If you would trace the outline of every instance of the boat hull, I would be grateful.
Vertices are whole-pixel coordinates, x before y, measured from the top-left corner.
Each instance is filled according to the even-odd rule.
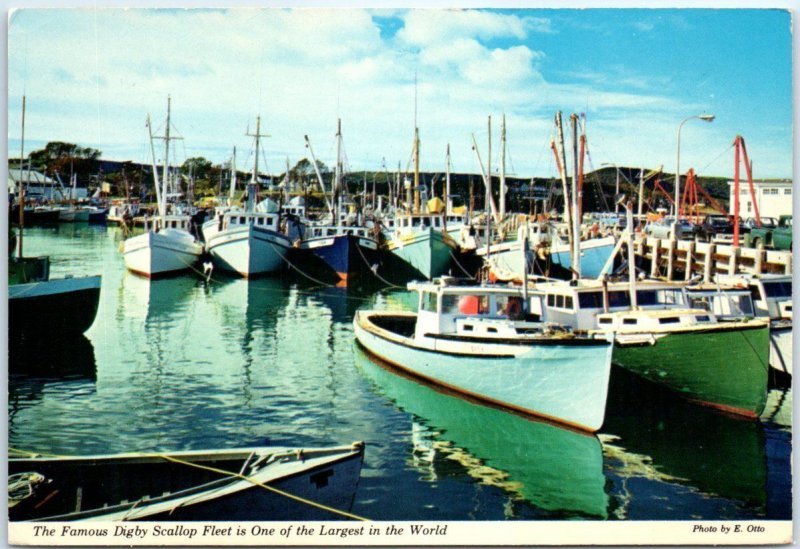
[[[528,250],[525,260],[521,249],[522,243],[519,239],[515,241],[501,243],[490,247],[492,269],[500,278],[521,280],[527,263],[529,274],[538,274],[530,271],[536,260],[535,250]],[[615,241],[613,237],[598,239],[592,239],[581,242],[581,275],[586,278],[597,278],[614,251]],[[549,263],[562,268],[564,273],[571,273],[571,253],[568,245],[559,243],[552,246],[549,250]],[[482,255],[485,256],[485,247],[482,251]]]
[[[410,267],[415,275],[428,279],[432,279],[447,273],[452,263],[452,252],[454,248],[454,242],[441,231],[430,228],[424,231],[419,231],[412,234],[400,237],[396,236],[389,242],[388,249]]]
[[[581,242],[581,276],[585,278],[597,278],[614,251],[616,240],[612,237],[593,239],[586,240]],[[572,265],[571,256],[569,250],[560,250],[551,254],[551,261],[562,266],[565,269],[570,270]]]
[[[374,240],[354,235],[338,235],[338,236],[315,238],[303,242],[300,247],[306,256],[311,255],[315,260],[312,264],[318,265],[338,277],[339,281],[344,284],[373,274],[373,268],[377,268],[380,260],[379,246]]]
[[[792,338],[792,326],[790,324],[786,326],[777,326],[773,325],[770,330],[770,366],[774,369],[785,374],[792,375],[792,355],[793,351]]]
[[[89,329],[94,321],[98,306],[101,283],[101,276],[91,276],[50,280],[9,286],[9,341],[26,341],[42,338],[79,335]]]
[[[144,520],[153,521],[282,520],[341,519],[342,515],[293,499],[259,484],[344,512],[351,508],[363,461],[364,444],[358,443],[351,446],[325,449],[249,448],[226,451],[213,450],[163,454],[127,454],[112,456],[91,456],[71,458],[9,459],[9,474],[34,471],[53,481],[66,495],[55,494],[52,501],[24,501],[11,509],[10,521],[97,521]],[[83,494],[79,509],[75,509],[75,489]],[[255,470],[250,464],[262,461]]]
[[[197,261],[202,254],[203,248],[187,233],[180,235],[173,234],[169,229],[157,233],[149,232],[127,239],[123,245],[123,252],[126,268],[131,271],[142,276],[151,277],[176,273],[191,268]]]
[[[373,321],[377,317],[409,316],[392,313],[360,312],[355,315],[354,326],[356,339],[368,352],[398,368],[433,383],[483,401],[566,425],[584,431],[595,432],[602,426],[608,390],[612,345],[604,340],[548,340],[536,343],[514,341],[451,345],[452,351],[439,351],[438,346],[447,347],[447,343],[437,344],[437,351],[412,345],[414,340],[378,327]]]
[[[291,242],[282,234],[249,225],[231,225],[230,227],[206,236],[206,249],[216,263],[225,270],[237,273],[242,276],[246,277],[277,272],[283,269],[286,264],[286,259],[291,248]]]
[[[88,222],[90,213],[88,210],[78,209],[73,209],[65,208],[59,210],[59,222]]]
[[[769,328],[765,323],[750,327],[725,326],[712,329],[670,333],[643,343],[627,344],[617,341],[613,359],[615,363],[644,378],[667,387],[686,399],[730,413],[751,418],[759,417],[766,403],[768,378]]]

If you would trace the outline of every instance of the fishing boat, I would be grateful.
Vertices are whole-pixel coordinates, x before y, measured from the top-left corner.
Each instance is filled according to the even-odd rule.
[[[475,254],[486,261],[492,273],[500,280],[521,282],[525,269],[529,275],[543,274],[536,272],[534,265],[538,262],[541,266],[540,270],[547,270],[557,267],[563,273],[570,273],[573,268],[571,257],[572,253],[570,244],[562,238],[555,225],[551,223],[538,223],[528,222],[518,227],[516,239],[477,248]],[[581,275],[590,278],[595,278],[601,274],[606,264],[615,251],[616,238],[608,237],[583,239],[580,244],[581,262],[580,260]],[[520,234],[524,231],[528,231],[529,247],[523,251],[523,239]]]
[[[405,211],[395,213],[392,231],[386,246],[389,251],[401,260],[404,265],[409,267],[413,276],[431,279],[446,274],[451,264],[456,243],[447,233],[445,214],[432,211],[421,211],[422,191],[419,174],[419,131],[416,127],[413,152],[415,166],[413,188],[411,181],[406,180],[404,184],[406,191],[406,206]]]
[[[418,292],[418,312],[357,311],[354,320],[355,338],[368,352],[396,367],[425,380],[477,399],[594,433],[603,423],[609,378],[612,344],[603,337],[578,337],[556,324],[543,324],[525,314],[525,289],[517,287],[460,285],[452,279],[444,278],[430,282],[409,284],[408,288]]]
[[[304,236],[298,247],[305,257],[305,263],[313,268],[320,267],[338,277],[338,284],[344,286],[356,279],[375,273],[380,262],[380,246],[377,238],[379,230],[366,227],[363,223],[363,217],[359,211],[350,221],[343,199],[346,190],[343,185],[343,176],[341,120],[338,120],[336,137],[337,147],[337,155],[332,192],[330,201],[326,198],[331,217],[330,223],[309,224],[304,232]],[[312,159],[316,166],[316,161],[309,143]],[[320,176],[319,183],[324,190],[324,182]]]
[[[792,326],[793,322],[792,299],[792,276],[775,274],[740,274],[736,275],[717,275],[718,284],[730,286],[735,290],[740,289],[748,292],[752,298],[753,314],[760,318],[768,318],[770,323],[770,366],[775,370],[792,376],[793,349],[792,342]],[[731,293],[729,288],[725,293]]]
[[[73,205],[61,205],[56,208],[59,213],[59,222],[89,222],[90,210],[79,208]]]
[[[260,152],[260,117],[257,117],[255,140],[254,166],[252,176],[247,188],[247,204],[244,210],[237,207],[232,207],[218,211],[216,218],[203,225],[206,251],[210,254],[215,263],[225,270],[237,273],[244,277],[277,272],[283,268],[292,245],[288,236],[281,231],[282,214],[280,210],[274,202],[268,199],[257,205],[258,171],[258,159]]]
[[[8,290],[9,340],[13,341],[74,335],[80,335],[90,328],[94,321],[98,307],[101,284],[101,276],[72,277],[15,284],[10,284]]]
[[[86,332],[94,321],[98,306],[101,281],[101,276],[74,277],[70,275],[62,279],[50,279],[50,257],[24,257],[25,210],[18,212],[19,235],[9,240],[8,271],[8,344],[30,343],[39,340],[68,338]],[[24,151],[25,99],[23,95],[22,118],[22,151]],[[20,202],[24,205],[25,183],[20,182]],[[24,157],[21,151],[20,164]]]
[[[190,231],[191,216],[178,214],[167,215],[167,184],[169,177],[168,161],[170,136],[170,98],[168,104],[165,131],[165,154],[161,180],[159,184],[151,135],[151,150],[153,154],[153,174],[158,204],[158,215],[152,218],[145,218],[145,233],[124,240],[122,251],[127,270],[148,277],[170,274],[191,268],[203,254],[203,247]],[[148,131],[150,126],[148,118]]]
[[[114,521],[147,520],[152,521],[289,520],[342,518],[330,509],[341,511],[346,516],[352,504],[363,460],[364,444],[357,442],[349,446],[322,448],[298,448],[264,447],[160,453],[135,453],[66,457],[35,456],[8,459],[9,521]]]
[[[769,343],[769,326],[762,320],[742,318],[732,321],[722,321],[710,310],[688,307],[681,284],[656,281],[637,281],[633,290],[627,283],[583,279],[569,284],[560,282],[536,283],[532,291],[531,311],[543,320],[569,325],[578,333],[613,335],[615,344],[613,362],[653,382],[666,386],[687,399],[731,413],[753,418],[760,414],[766,402]]]

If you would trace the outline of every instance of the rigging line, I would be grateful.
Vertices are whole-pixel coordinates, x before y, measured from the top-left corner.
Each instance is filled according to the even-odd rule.
[[[255,485],[277,494],[302,503],[345,517],[361,521],[369,521],[370,519],[322,504],[290,493],[257,481],[252,478],[239,473],[235,473],[212,467],[186,461],[167,455],[163,454],[159,456],[173,462],[202,469],[247,481]]]
[[[404,290],[407,289],[400,286],[395,285],[384,278],[378,273],[378,269],[376,266],[375,270],[372,270],[372,266],[370,266],[366,258],[358,245],[356,248],[364,261],[370,268],[371,272],[384,283],[393,288]]]
[[[705,171],[709,166],[717,161],[721,157],[729,151],[734,148],[735,143],[732,143],[732,144],[722,151],[720,154],[698,171]]]

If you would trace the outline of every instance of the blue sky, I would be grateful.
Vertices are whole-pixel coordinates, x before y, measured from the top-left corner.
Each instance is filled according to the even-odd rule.
[[[675,170],[677,124],[692,114],[715,113],[714,123],[691,120],[681,133],[681,172],[693,166],[700,174],[730,176],[733,172],[732,142],[737,134],[744,135],[756,177],[792,177],[791,15],[777,9],[546,9],[517,10],[327,9],[133,10],[80,8],[15,11],[9,24],[8,102],[9,156],[19,156],[21,94],[27,94],[26,149],[40,147],[49,140],[69,141],[101,149],[105,158],[149,162],[145,117],[150,114],[156,127],[163,126],[168,93],[173,98],[173,123],[184,139],[176,146],[176,161],[201,155],[217,163],[226,161],[236,145],[240,170],[253,163],[247,129],[253,130],[258,113],[270,137],[264,141],[268,169],[277,174],[307,155],[302,135],[309,134],[317,157],[330,165],[335,158],[334,137],[337,116],[342,118],[347,163],[351,171],[408,165],[413,137],[416,74],[417,119],[422,143],[422,169],[443,171],[446,145],[450,143],[455,171],[476,172],[480,169],[471,146],[473,133],[486,160],[488,114],[493,116],[493,167],[499,163],[499,120],[504,113],[508,124],[508,171],[523,177],[553,175],[555,170],[549,148],[555,111],[585,113],[592,167],[607,163]]]

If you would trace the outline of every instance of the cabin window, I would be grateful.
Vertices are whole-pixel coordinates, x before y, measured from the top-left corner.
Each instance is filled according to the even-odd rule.
[[[239,217],[238,219],[238,223],[241,224],[245,224],[245,218],[243,217]]]
[[[609,317],[602,317],[604,318],[599,318],[599,324],[610,324],[612,323],[612,319]]]
[[[659,319],[659,323],[662,324],[675,324],[680,323],[680,318],[678,317],[664,317]]]
[[[578,294],[578,303],[580,308],[585,309],[595,309],[603,307],[603,303],[602,292],[582,292]]]
[[[623,324],[626,325],[634,325],[638,324],[638,319],[634,318],[624,318],[623,320]]]
[[[562,295],[557,295],[556,298],[556,305],[554,305],[558,308],[563,308],[564,306],[564,296]]]
[[[438,217],[434,219],[434,225],[437,229],[438,228],[441,226],[441,218],[438,218]]]
[[[547,306],[549,307],[553,307],[555,306],[555,302],[556,296],[552,294],[548,294],[550,295],[547,295]]]
[[[463,324],[463,330],[466,331],[473,331],[474,328],[473,325],[469,325],[465,324],[464,326]]]
[[[273,218],[269,218],[267,221],[267,225],[269,226],[273,226],[275,223],[275,219]]]
[[[422,228],[429,228],[430,226],[430,219],[428,218],[422,218],[421,220],[421,224]]]
[[[643,305],[677,304],[683,303],[681,291],[677,289],[662,289],[658,290],[637,290],[637,305]]]
[[[416,218],[412,220],[412,227],[417,227],[420,225],[421,221],[419,218]]]
[[[630,294],[625,291],[613,291],[609,293],[609,307],[630,307]]]
[[[697,322],[710,322],[710,317],[707,315],[697,315],[695,318]]]
[[[564,308],[572,310],[573,308],[573,300],[572,296],[565,296],[564,304]]]
[[[492,327],[488,327],[487,329],[487,333],[497,333],[497,328]]]
[[[451,314],[468,315],[476,315],[487,314],[489,303],[488,296],[470,295],[443,296],[442,310]]]
[[[430,312],[436,312],[437,308],[437,294],[432,292],[423,292],[422,299],[422,310]]]
[[[792,297],[792,282],[785,282],[775,281],[773,282],[763,282],[764,291],[767,298],[773,298]]]

